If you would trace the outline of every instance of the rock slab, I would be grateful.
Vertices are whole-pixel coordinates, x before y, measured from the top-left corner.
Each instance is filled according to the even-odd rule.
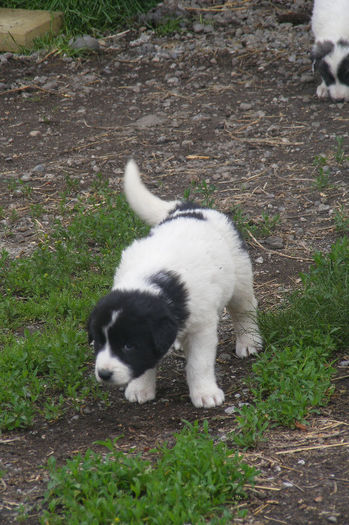
[[[14,52],[19,51],[21,47],[30,47],[34,39],[43,35],[48,32],[52,32],[53,34],[57,34],[63,22],[63,12],[52,12],[41,10],[11,9],[7,8],[0,8],[0,51],[9,51]]]

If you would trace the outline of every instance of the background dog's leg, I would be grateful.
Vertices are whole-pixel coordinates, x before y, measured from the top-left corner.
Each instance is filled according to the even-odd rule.
[[[125,390],[125,396],[128,401],[142,403],[155,399],[156,387],[156,368],[148,370],[138,378],[132,380],[127,386]]]
[[[320,85],[317,88],[316,93],[319,98],[327,98],[328,96],[328,89],[324,81],[322,81]]]
[[[214,368],[215,366],[216,348],[218,340],[217,337],[217,322],[212,326],[204,328],[199,332],[188,336],[185,342],[185,349],[187,357],[187,362],[186,371],[191,400],[195,407],[204,407],[208,408],[217,406],[223,403],[224,399],[224,394],[222,390],[217,387]]]
[[[240,288],[227,305],[228,310],[232,318],[236,334],[236,353],[238,357],[246,357],[257,352],[262,346],[262,341],[257,322],[257,301],[253,292],[252,286],[246,286]]]

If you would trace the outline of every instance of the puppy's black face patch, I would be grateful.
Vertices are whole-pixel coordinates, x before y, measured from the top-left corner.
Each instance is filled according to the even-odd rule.
[[[349,86],[349,53],[341,62],[339,65],[337,74],[339,82],[340,82],[345,85]]]
[[[141,375],[147,370],[154,367],[157,363],[167,352],[175,340],[178,328],[177,323],[171,314],[164,300],[157,296],[147,293],[135,291],[115,291],[100,300],[91,315],[89,323],[89,338],[94,341],[95,350],[97,354],[108,346],[112,357],[116,358],[129,367],[132,372],[132,377],[136,378]]]
[[[331,71],[329,66],[326,61],[323,59],[319,62],[318,69],[320,74],[326,85],[327,86],[331,86],[329,85],[335,84],[336,81],[334,76]]]
[[[334,43],[330,41],[325,41],[321,42],[317,42],[314,46],[311,54],[311,58],[314,65],[314,67],[316,70],[321,60],[322,59],[327,55],[333,51],[334,47]]]

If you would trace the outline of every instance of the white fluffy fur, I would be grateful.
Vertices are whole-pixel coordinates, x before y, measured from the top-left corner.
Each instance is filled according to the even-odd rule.
[[[120,264],[115,273],[113,290],[138,290],[159,293],[155,286],[149,285],[148,276],[164,270],[175,272],[180,278],[188,293],[188,305],[189,315],[184,328],[177,338],[184,350],[187,358],[186,371],[191,400],[196,407],[214,407],[224,402],[224,392],[217,386],[214,372],[217,341],[217,329],[220,313],[226,305],[235,325],[237,356],[244,357],[256,353],[261,345],[261,339],[256,322],[256,311],[257,303],[253,291],[253,279],[251,263],[248,254],[241,246],[241,240],[227,217],[217,211],[209,209],[200,210],[207,220],[182,219],[168,221],[159,226],[155,226],[167,217],[169,212],[175,208],[179,201],[165,202],[152,194],[142,183],[136,164],[130,160],[125,171],[124,188],[127,199],[134,211],[150,224],[155,225],[150,236],[135,241],[123,252]],[[125,393],[127,400],[141,403],[155,398],[155,368],[128,383]],[[96,371],[102,366],[107,369],[120,370],[119,384],[127,384],[127,373],[119,359],[110,355],[108,347],[97,355]],[[183,213],[179,209],[174,215]]]
[[[327,41],[334,43],[334,48],[324,59],[335,79],[335,83],[327,87],[324,81],[317,87],[317,97],[322,98],[329,97],[334,100],[349,100],[349,87],[338,80],[337,73],[338,67],[341,62],[349,53],[349,46],[339,46],[338,43],[341,40],[349,41],[349,0],[314,0],[312,20],[312,29],[315,39],[314,51],[317,45]]]

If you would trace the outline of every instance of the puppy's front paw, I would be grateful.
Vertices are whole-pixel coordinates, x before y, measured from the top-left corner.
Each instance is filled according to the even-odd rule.
[[[317,88],[316,93],[318,97],[319,98],[324,99],[328,97],[328,89],[325,83],[323,81]]]
[[[221,405],[224,401],[225,397],[224,392],[215,385],[210,388],[207,388],[199,390],[195,389],[190,393],[191,400],[194,406],[198,408],[210,408],[215,407]]]
[[[141,404],[151,400],[155,399],[155,385],[146,384],[148,385],[140,384],[137,379],[130,382],[127,386],[125,390],[125,396],[128,401],[133,402],[137,402]]]
[[[262,341],[261,337],[257,334],[253,337],[249,335],[245,334],[245,335],[238,337],[236,343],[236,355],[241,358],[244,358],[257,353],[262,347]]]

